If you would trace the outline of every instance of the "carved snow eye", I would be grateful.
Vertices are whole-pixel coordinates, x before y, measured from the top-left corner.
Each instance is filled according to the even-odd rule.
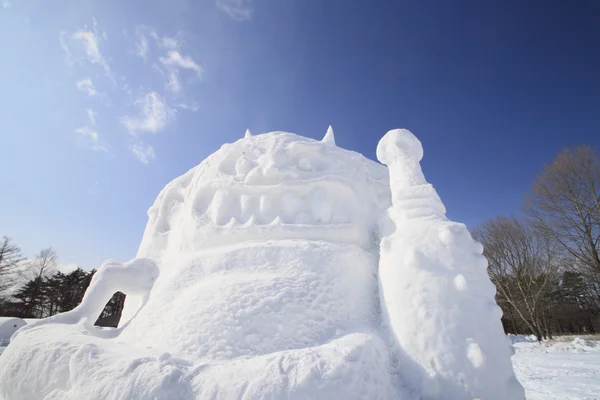
[[[298,170],[299,169],[303,171],[312,171],[313,169],[312,163],[311,163],[309,159],[305,158],[300,158],[297,163]]]

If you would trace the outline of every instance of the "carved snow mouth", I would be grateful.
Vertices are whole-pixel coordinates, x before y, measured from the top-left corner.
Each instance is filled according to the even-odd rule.
[[[355,192],[345,179],[328,176],[310,180],[282,183],[270,186],[233,185],[217,188],[209,185],[199,188],[191,210],[196,219],[195,240],[191,240],[200,248],[215,247],[248,241],[260,241],[297,239],[330,241],[367,247],[372,244],[373,219],[371,214],[375,211],[373,204],[362,204],[365,210],[359,209],[361,195]]]
[[[354,153],[320,142],[299,140],[294,134],[274,133],[269,135],[247,138],[243,142],[225,145],[201,164],[168,185],[161,193],[149,211],[149,223],[140,252],[158,257],[168,248],[172,255],[249,241],[262,241],[296,239],[316,240],[357,245],[364,248],[372,245],[378,218],[391,203],[387,171],[384,167]]]
[[[316,226],[348,224],[352,222],[352,216],[358,215],[356,195],[348,185],[340,179],[333,180],[329,178],[291,183],[282,183],[271,186],[230,186],[226,188],[215,188],[206,187],[199,190],[194,205],[194,214],[202,221],[209,224],[218,226],[283,225],[303,225]]]

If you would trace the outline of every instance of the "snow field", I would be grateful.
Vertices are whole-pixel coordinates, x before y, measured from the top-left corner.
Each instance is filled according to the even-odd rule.
[[[590,341],[579,338],[575,338],[572,342],[561,342],[539,343],[533,338],[516,337],[511,336],[516,353],[512,358],[517,376],[525,388],[528,400],[600,400],[600,343],[596,341]]]

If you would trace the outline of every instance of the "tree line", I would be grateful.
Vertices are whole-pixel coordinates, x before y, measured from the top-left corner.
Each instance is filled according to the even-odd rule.
[[[0,242],[0,315],[5,316],[25,318],[45,318],[53,315],[71,310],[80,304],[96,270],[86,271],[80,268],[68,273],[57,271],[58,259],[55,251],[50,247],[39,252],[33,260],[27,260],[22,256],[20,248],[9,237],[4,237]],[[97,325],[117,326],[125,298],[124,293],[116,292],[108,303],[96,322]]]
[[[595,150],[587,146],[564,150],[539,174],[526,197],[520,216],[499,216],[487,220],[473,230],[473,236],[484,245],[484,254],[488,261],[488,273],[497,290],[496,300],[503,311],[503,325],[507,333],[533,334],[540,340],[556,334],[568,334],[597,333],[600,327],[600,158]]]

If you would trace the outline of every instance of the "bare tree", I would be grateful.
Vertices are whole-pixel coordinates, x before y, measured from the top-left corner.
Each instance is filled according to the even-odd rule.
[[[27,263],[26,267],[20,271],[21,279],[25,279],[25,284],[15,296],[17,297],[26,293],[26,298],[24,310],[25,315],[30,317],[41,318],[45,316],[46,311],[44,307],[44,291],[49,277],[56,273],[58,261],[56,253],[51,246],[40,251],[33,260]]]
[[[58,260],[56,252],[51,248],[53,247],[49,247],[42,250],[36,255],[35,259],[30,262],[27,266],[25,273],[26,277],[31,280],[36,279],[42,278],[51,275],[55,273],[57,269]]]
[[[537,178],[527,199],[525,209],[536,229],[552,237],[572,255],[581,272],[596,284],[600,286],[600,157],[591,147],[584,146],[562,151],[553,161],[551,165],[545,166],[543,171]]]
[[[547,322],[549,306],[549,290],[558,273],[558,258],[557,247],[551,239],[534,230],[529,226],[514,217],[510,218],[501,216],[484,222],[482,226],[473,232],[475,238],[484,245],[484,254],[488,260],[488,274],[497,288],[498,302],[509,305],[514,313],[539,340],[550,335]]]
[[[12,242],[10,238],[4,236],[0,243],[0,295],[14,284],[17,271],[19,265],[23,260],[20,248]]]

